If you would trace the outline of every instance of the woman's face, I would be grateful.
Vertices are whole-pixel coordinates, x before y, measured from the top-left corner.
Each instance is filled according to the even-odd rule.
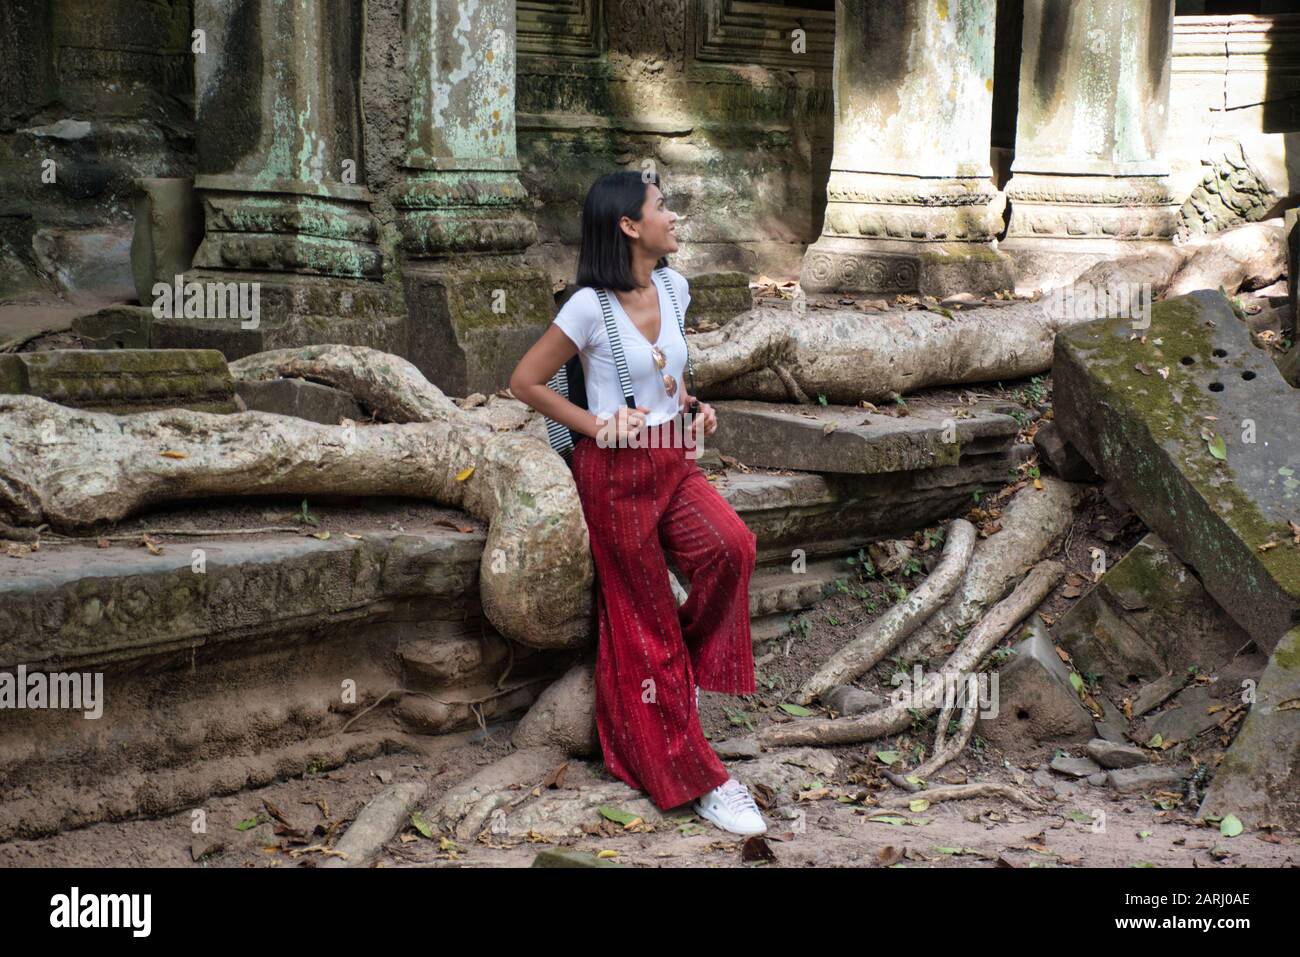
[[[629,232],[651,258],[657,259],[679,249],[674,225],[679,216],[668,209],[664,196],[656,184],[647,184],[640,222],[623,221],[624,229]]]

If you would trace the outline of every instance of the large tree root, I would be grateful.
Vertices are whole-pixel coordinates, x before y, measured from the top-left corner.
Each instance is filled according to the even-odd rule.
[[[909,726],[917,714],[924,716],[937,709],[925,702],[943,699],[945,683],[963,680],[1015,625],[1033,611],[1064,575],[1064,567],[1059,562],[1045,561],[1036,566],[1007,598],[994,607],[972,630],[953,653],[941,671],[932,673],[924,680],[922,687],[895,696],[892,702],[876,710],[852,719],[798,720],[764,729],[758,736],[759,745],[766,748],[806,745],[827,746],[861,743],[901,731]]]
[[[948,602],[898,647],[898,657],[905,662],[925,659],[974,624],[988,607],[1002,598],[1033,565],[1050,554],[1063,540],[1072,524],[1074,507],[1082,493],[1081,487],[1050,477],[1044,477],[1041,491],[1027,485],[1015,494],[1002,511],[1000,531],[977,544],[961,585]]]
[[[224,415],[169,409],[122,416],[71,409],[29,395],[0,395],[0,521],[28,526],[46,522],[60,531],[120,520],[155,506],[205,497],[287,494],[391,495],[423,498],[465,511],[489,523],[478,585],[487,619],[506,637],[543,649],[578,647],[590,640],[592,570],[586,524],[571,476],[563,461],[531,437],[465,428],[457,423],[435,422],[401,425],[327,426],[275,414],[252,412]]]
[[[798,317],[790,308],[765,304],[731,320],[718,331],[693,336],[697,388],[702,396],[801,402],[800,396],[825,395],[828,402],[853,405],[931,386],[990,381],[1028,376],[1050,368],[1055,332],[1073,317],[1052,317],[1042,303],[1024,302],[1005,306],[977,308],[948,314],[926,311],[901,311],[871,314],[848,310],[812,310]]]
[[[457,405],[424,377],[417,367],[401,357],[365,347],[330,344],[275,350],[251,355],[231,363],[229,367],[235,379],[241,381],[257,381],[281,378],[301,378],[331,386],[350,393],[383,420],[396,423],[437,421],[467,423],[471,421]]]
[[[934,572],[901,603],[892,607],[834,655],[815,673],[806,680],[795,695],[795,700],[801,704],[809,704],[832,687],[851,681],[872,668],[889,653],[891,649],[931,616],[954,591],[962,580],[975,546],[976,529],[965,519],[956,519],[949,526],[941,560]]]

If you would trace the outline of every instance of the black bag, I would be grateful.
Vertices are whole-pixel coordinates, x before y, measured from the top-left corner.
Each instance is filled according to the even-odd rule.
[[[608,293],[603,289],[595,289],[600,302],[607,339],[610,344],[625,401],[630,408],[635,408],[636,404]],[[549,387],[581,408],[590,410],[580,354],[576,354],[559,369],[548,382]],[[584,435],[555,420],[545,416],[548,439],[553,449],[569,462],[576,442]],[[686,340],[683,315],[679,307],[671,281],[664,269],[658,271],[672,305],[684,340]],[[687,376],[693,384],[693,369],[688,346],[687,351]]]

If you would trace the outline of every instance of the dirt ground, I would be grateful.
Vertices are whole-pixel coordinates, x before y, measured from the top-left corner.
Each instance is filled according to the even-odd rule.
[[[1049,772],[1042,756],[1004,754],[979,739],[939,775],[939,783],[1002,782],[1043,803],[1045,811],[1032,811],[1001,798],[935,803],[924,809],[885,809],[902,794],[884,778],[877,752],[896,751],[911,765],[934,738],[934,717],[898,736],[858,746],[831,748],[840,764],[832,780],[811,773],[799,795],[782,795],[764,812],[770,829],[764,840],[746,842],[679,808],[656,827],[639,823],[628,830],[593,813],[587,835],[565,839],[463,845],[424,836],[412,825],[388,843],[377,866],[490,867],[529,866],[539,851],[560,844],[632,866],[1179,867],[1292,866],[1300,862],[1300,835],[1275,829],[1249,829],[1234,838],[1223,837],[1215,825],[1198,823],[1181,793],[1126,796]],[[194,834],[196,815],[189,811],[154,820],[101,824],[44,839],[0,844],[0,866],[61,866],[276,867],[315,866],[324,858],[303,848],[333,843],[365,804],[391,783],[424,780],[430,785],[426,803],[508,752],[513,720],[470,732],[428,740],[426,753],[394,753],[207,802],[202,834]],[[911,588],[925,577],[922,570],[886,581],[859,578],[847,563],[844,584],[798,617],[789,637],[756,660],[759,692],[745,698],[702,692],[701,721],[711,742],[742,738],[772,722],[790,720],[779,708],[790,689],[890,604],[891,583]],[[1112,564],[1145,532],[1136,519],[1122,516],[1099,493],[1079,511],[1059,556],[1076,575],[1088,575],[1093,547],[1102,548]],[[565,787],[613,781],[598,761],[573,762]],[[1054,620],[1076,599],[1067,578],[1038,610]],[[894,663],[885,662],[857,684],[884,695]],[[1227,735],[1203,743],[1197,757],[1210,764],[1227,743]],[[997,495],[983,501],[987,520],[996,521]],[[540,782],[520,782],[520,795]]]

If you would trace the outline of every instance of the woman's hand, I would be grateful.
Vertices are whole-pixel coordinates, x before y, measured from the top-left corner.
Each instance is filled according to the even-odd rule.
[[[702,428],[705,435],[712,434],[717,425],[715,411],[712,406],[701,401],[698,410],[694,415],[691,425],[692,428]],[[683,393],[682,410],[688,412],[693,401],[697,401],[697,397]]]
[[[623,405],[618,408],[614,414],[597,417],[601,424],[597,432],[597,440],[603,447],[616,446],[636,435],[643,429],[646,417],[649,411],[648,407],[639,407],[633,408]]]
[[[701,402],[699,408],[696,418],[702,424],[705,435],[710,435],[716,430],[717,424],[716,413],[713,407],[709,404]]]

